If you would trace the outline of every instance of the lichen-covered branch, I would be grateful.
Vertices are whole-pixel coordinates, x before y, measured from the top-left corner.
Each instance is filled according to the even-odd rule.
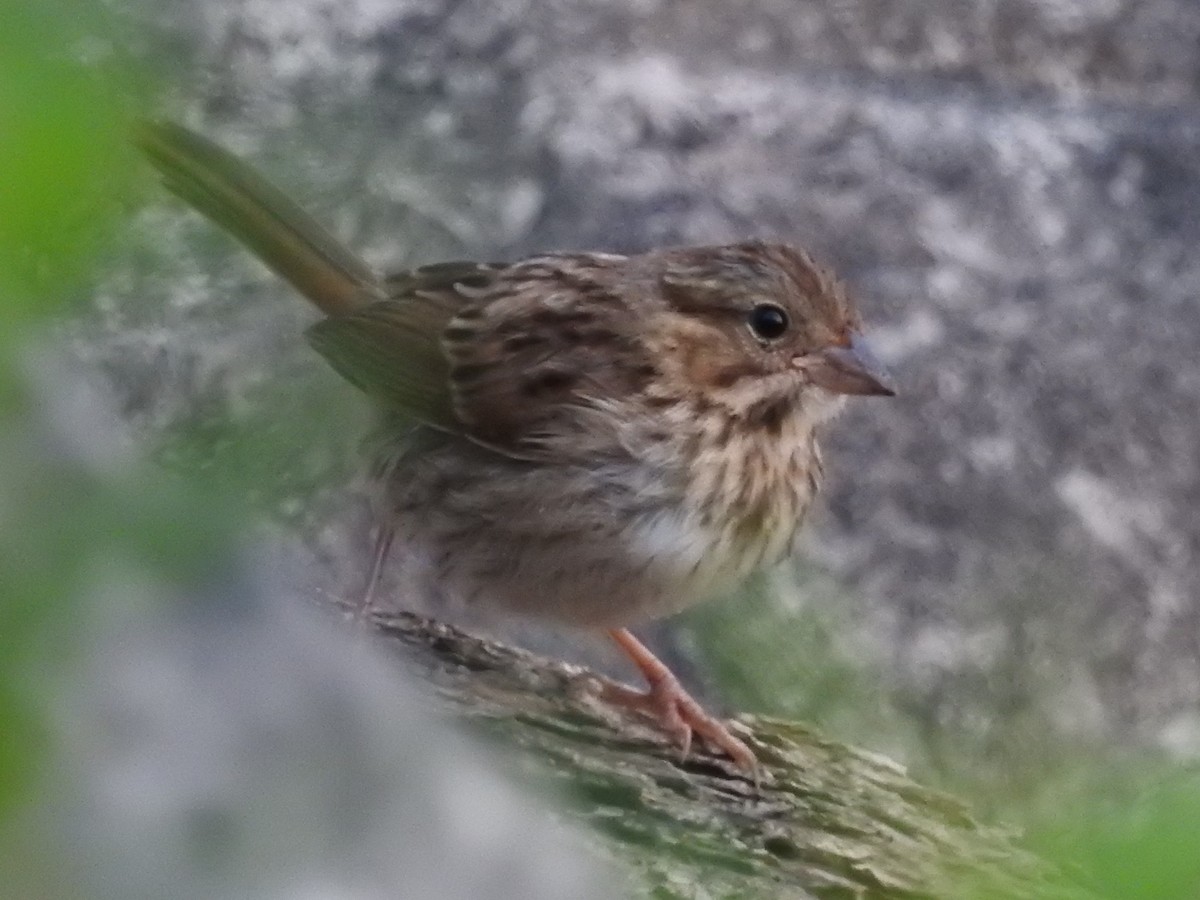
[[[385,636],[402,645],[449,706],[561,783],[573,801],[570,806],[595,835],[596,849],[630,867],[654,897],[806,897],[933,898],[1070,896],[1047,866],[1016,844],[1011,831],[978,823],[961,801],[913,782],[899,765],[885,757],[831,741],[797,723],[742,715],[735,724],[762,763],[761,784],[698,746],[685,761],[648,722],[606,708],[596,698],[599,676],[407,614],[376,613],[372,621]]]

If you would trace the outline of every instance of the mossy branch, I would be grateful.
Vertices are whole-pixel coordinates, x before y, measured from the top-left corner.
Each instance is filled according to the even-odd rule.
[[[448,706],[515,750],[563,785],[602,854],[622,861],[654,897],[860,897],[881,898],[1060,897],[1083,896],[1066,889],[1047,865],[1019,846],[1012,831],[978,823],[960,800],[912,782],[900,765],[882,756],[834,742],[797,723],[740,715],[734,725],[756,752],[763,767],[760,784],[700,746],[684,761],[648,721],[604,707],[596,698],[599,676],[408,614],[375,613],[372,622],[386,638],[402,646]]]

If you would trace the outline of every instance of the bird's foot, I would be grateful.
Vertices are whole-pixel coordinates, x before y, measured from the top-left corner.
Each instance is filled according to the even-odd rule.
[[[685,760],[690,752],[693,735],[698,735],[710,746],[727,754],[738,767],[751,773],[758,782],[758,763],[753,751],[742,741],[733,735],[721,721],[705,712],[701,705],[684,689],[670,669],[627,629],[612,629],[608,634],[627,655],[647,680],[650,690],[642,693],[620,685],[608,684],[602,694],[609,702],[643,711],[656,718],[662,729],[675,739]]]
[[[669,672],[653,682],[645,693],[619,684],[609,683],[604,686],[601,697],[611,704],[633,709],[649,715],[680,749],[681,760],[686,760],[690,754],[693,738],[697,736],[712,748],[728,755],[736,766],[757,776],[758,763],[755,755],[748,745],[733,734],[723,722],[707,713],[699,703],[682,687],[674,675]]]

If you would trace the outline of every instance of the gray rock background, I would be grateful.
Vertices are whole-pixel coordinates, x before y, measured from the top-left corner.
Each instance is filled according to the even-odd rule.
[[[858,292],[879,349],[904,387],[895,402],[859,402],[831,431],[825,510],[813,522],[811,563],[841,587],[778,594],[747,613],[699,613],[675,641],[684,650],[738,639],[714,630],[757,615],[771,621],[760,655],[787,662],[797,691],[823,689],[810,673],[825,660],[865,669],[888,685],[888,706],[920,740],[907,745],[912,759],[954,771],[945,755],[1041,757],[1045,742],[1147,745],[1190,755],[1200,750],[1200,512],[1200,389],[1198,279],[1200,7],[1185,0],[842,2],[323,0],[141,0],[123,8],[124,42],[157,67],[168,90],[161,108],[243,153],[382,267],[459,257],[509,258],[542,249],[636,250],[663,243],[716,242],[753,235],[796,239],[836,266]],[[321,371],[298,337],[308,312],[210,227],[166,202],[139,217],[136,247],[101,288],[80,354],[111,382],[129,417],[149,435],[200,434],[206,441],[166,442],[190,464],[235,469],[261,489],[279,519],[299,526],[327,584],[345,583],[350,539],[331,493],[314,487],[347,470],[357,419],[335,377]],[[894,747],[903,743],[871,706],[845,736]],[[718,686],[738,700],[757,676],[753,659]],[[837,639],[804,643],[804,616],[831,621]],[[793,710],[794,701],[769,695],[760,705]]]

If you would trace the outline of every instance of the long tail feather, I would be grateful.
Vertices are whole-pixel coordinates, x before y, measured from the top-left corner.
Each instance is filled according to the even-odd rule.
[[[178,124],[146,121],[138,124],[134,141],[163,176],[165,186],[236,237],[326,314],[333,316],[350,312],[383,295],[378,276],[369,266],[284,194],[231,153]]]

